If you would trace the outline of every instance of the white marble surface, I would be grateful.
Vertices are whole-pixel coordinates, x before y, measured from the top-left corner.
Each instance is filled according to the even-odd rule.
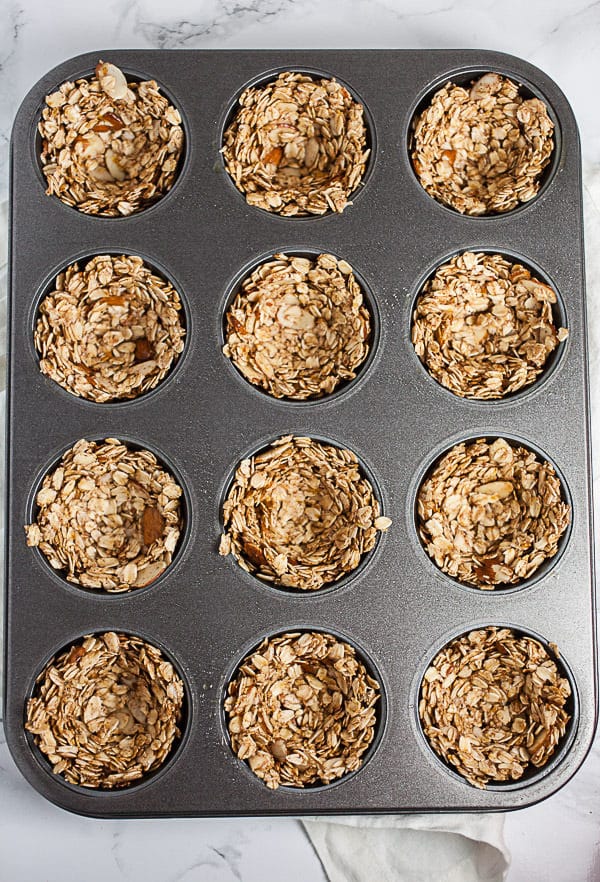
[[[600,67],[600,3],[587,0],[506,0],[502,4],[489,0],[252,0],[106,0],[102,3],[77,0],[0,0],[0,200],[6,197],[9,127],[22,96],[45,71],[73,54],[109,47],[207,48],[232,47],[453,47],[497,49],[525,57],[554,78],[567,94],[580,124],[585,172],[592,381],[595,414],[600,414],[600,119],[597,96]],[[104,879],[155,882],[276,882],[321,882],[325,879],[316,856],[298,824],[294,820],[180,821],[97,821],[72,816],[42,800],[20,777],[0,736],[0,882],[75,882]],[[600,882],[600,746],[598,742],[577,776],[559,794],[534,807],[506,816],[506,835],[513,857],[508,882]],[[600,440],[600,421],[596,418],[596,438]],[[595,471],[598,476],[600,456],[596,456]]]

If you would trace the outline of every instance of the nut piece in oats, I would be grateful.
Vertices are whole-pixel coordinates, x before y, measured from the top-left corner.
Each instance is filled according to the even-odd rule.
[[[570,521],[570,506],[564,502],[561,483],[552,465],[528,449],[499,438],[491,442],[483,438],[455,445],[439,460],[421,484],[417,499],[418,528],[420,537],[429,555],[444,572],[464,583],[484,589],[515,585],[531,577],[543,563],[557,554],[559,542]]]
[[[552,308],[558,299],[551,287],[534,277],[528,269],[497,254],[464,252],[438,268],[419,296],[413,315],[412,340],[416,353],[434,379],[458,396],[476,399],[498,399],[532,384],[542,373],[549,356],[567,336],[567,329],[554,326]]]
[[[87,636],[52,659],[37,678],[32,698],[27,703],[25,729],[34,735],[34,742],[51,763],[55,774],[60,775],[69,783],[89,788],[109,789],[126,787],[161,766],[169,756],[180,735],[184,701],[183,683],[171,664],[156,647],[135,636],[107,632]]]
[[[449,643],[435,658],[425,674],[421,686],[419,713],[424,733],[435,752],[476,787],[483,788],[489,783],[519,780],[534,768],[541,768],[551,759],[565,734],[570,717],[565,707],[571,694],[570,682],[560,675],[556,662],[538,641],[505,628],[490,627],[473,631]]]
[[[411,149],[413,167],[423,187],[434,199],[464,214],[479,215],[505,212],[532,199],[539,191],[542,173],[550,161],[554,149],[553,124],[545,104],[539,98],[527,98],[522,95],[518,84],[496,73],[487,73],[468,87],[462,87],[450,82],[436,92],[430,104],[414,121]]]
[[[97,402],[134,398],[156,387],[170,371],[183,349],[185,332],[181,320],[181,300],[170,283],[156,274],[137,256],[99,255],[88,261],[81,270],[76,262],[68,266],[56,279],[54,288],[41,302],[35,333],[35,344],[40,357],[40,370],[74,395]]]
[[[266,639],[242,663],[229,685],[225,708],[232,749],[270,789],[280,786],[302,787],[328,783],[360,768],[365,752],[373,740],[377,717],[376,704],[380,695],[380,685],[370,675],[352,646],[330,634],[309,631],[283,634]]]
[[[286,216],[319,215],[329,212],[342,212],[349,203],[350,194],[361,184],[369,154],[362,105],[356,102],[345,88],[333,79],[315,79],[303,73],[285,72],[267,84],[246,89],[239,99],[239,109],[224,135],[223,156],[226,168],[236,186],[246,197],[248,204]]]
[[[352,380],[368,355],[371,326],[369,311],[364,305],[362,292],[348,263],[325,253],[311,259],[278,253],[261,265],[246,278],[226,315],[226,342],[223,351],[247,379],[275,397],[302,400],[322,397],[333,392],[341,382]]]
[[[241,567],[261,579],[278,586],[306,590],[316,590],[335,581],[358,566],[363,555],[375,546],[378,530],[388,530],[391,520],[380,517],[379,504],[370,483],[361,473],[356,455],[350,451],[304,437],[287,435],[251,458],[241,461],[223,507],[224,530],[219,550],[222,555],[233,554]]]
[[[80,440],[64,454],[57,468],[46,475],[36,499],[38,509],[35,522],[25,527],[28,546],[37,546],[53,568],[60,571],[68,581],[89,588],[102,589],[109,592],[124,592],[145,586],[155,580],[171,563],[183,525],[180,507],[181,488],[159,464],[151,451],[130,449],[116,439],[110,437],[103,442]]]
[[[47,97],[38,127],[42,142],[41,163],[48,187],[46,192],[84,213],[109,217],[124,216],[140,211],[166,194],[175,181],[183,150],[184,136],[179,113],[160,92],[156,81],[127,82],[123,73],[114,65],[100,61],[92,78],[63,83],[58,90]]]

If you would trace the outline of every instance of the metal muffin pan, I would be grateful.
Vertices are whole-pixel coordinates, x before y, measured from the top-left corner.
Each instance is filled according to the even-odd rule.
[[[577,126],[565,97],[543,72],[512,56],[482,51],[102,51],[67,60],[37,83],[21,105],[13,130],[11,179],[10,372],[9,386],[5,732],[10,749],[24,776],[48,799],[78,813],[108,817],[255,815],[423,811],[507,810],[531,804],[553,793],[575,773],[590,747],[596,723],[596,679],[581,170]],[[385,514],[394,520],[363,567],[339,587],[305,594],[274,590],[217,553],[223,497],[239,459],[286,433],[309,435],[352,448],[375,481]],[[326,787],[269,790],[230,751],[222,708],[227,683],[238,662],[266,635],[303,628],[330,631],[354,643],[378,673],[384,694],[375,741],[361,770]],[[173,759],[150,778],[121,791],[91,791],[63,783],[24,732],[24,709],[37,675],[50,656],[84,634],[104,630],[131,631],[164,649],[185,679],[187,698],[186,729]],[[416,710],[422,675],[433,655],[448,639],[485,624],[507,625],[558,644],[573,686],[573,718],[563,747],[542,772],[508,787],[474,788],[444,765],[424,741]],[[154,585],[122,596],[81,590],[52,573],[39,552],[26,546],[23,528],[34,511],[34,492],[47,469],[76,439],[112,437],[147,447],[175,471],[184,486],[188,524],[174,563]],[[482,436],[507,436],[544,452],[559,469],[572,504],[572,525],[562,551],[532,584],[515,590],[479,591],[463,587],[439,571],[420,546],[414,516],[415,493],[425,470],[453,443]],[[497,403],[459,400],[428,376],[410,342],[411,313],[420,285],[440,262],[467,248],[520,256],[550,279],[560,296],[569,335],[547,376],[525,392]],[[304,404],[276,400],[249,385],[222,354],[224,310],[243,271],[274,252],[330,252],[349,261],[366,287],[375,318],[374,351],[357,379],[329,398]],[[70,395],[40,373],[32,341],[36,308],[52,277],[70,262],[106,252],[139,254],[174,282],[185,305],[187,341],[177,369],[155,390],[131,402],[98,405]],[[90,74],[99,58],[118,64],[131,78],[155,78],[182,114],[187,144],[181,170],[172,192],[146,211],[119,219],[90,217],[46,196],[36,154],[36,127],[44,97],[65,80]],[[364,183],[343,215],[285,219],[248,206],[226,173],[219,151],[224,126],[243,87],[287,69],[317,72],[341,79],[365,104],[373,151]],[[464,217],[431,200],[414,177],[407,148],[413,114],[434,86],[490,70],[508,75],[545,100],[556,123],[556,155],[540,196],[509,214],[480,218]]]

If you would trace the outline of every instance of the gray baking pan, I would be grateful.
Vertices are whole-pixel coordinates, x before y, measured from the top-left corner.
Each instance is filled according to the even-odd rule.
[[[423,811],[507,810],[529,805],[553,793],[574,774],[590,748],[596,721],[594,605],[580,154],[576,123],[564,95],[543,72],[512,56],[482,51],[101,51],[62,63],[36,84],[19,109],[12,136],[12,153],[5,729],[9,747],[22,773],[45,797],[72,811],[104,817],[255,815]],[[352,448],[372,477],[392,526],[357,573],[340,585],[308,596],[271,589],[217,553],[222,499],[239,459],[286,433],[306,434]],[[222,714],[222,694],[239,660],[267,634],[305,627],[335,632],[356,645],[379,675],[384,692],[376,740],[362,769],[330,786],[270,791],[231,753]],[[108,629],[137,633],[165,650],[187,683],[187,714],[182,739],[170,762],[146,781],[119,792],[93,792],[67,784],[54,774],[24,732],[24,708],[37,674],[53,654],[82,635]],[[571,725],[562,750],[543,770],[516,783],[478,791],[434,756],[420,730],[416,708],[421,678],[432,656],[449,638],[487,624],[503,624],[557,644],[574,690]],[[186,528],[175,562],[156,583],[123,597],[82,591],[52,572],[37,550],[26,547],[23,527],[35,514],[35,493],[45,472],[76,439],[115,437],[150,448],[171,468],[185,488]],[[416,490],[426,470],[452,443],[482,436],[506,436],[537,450],[555,464],[572,503],[572,526],[555,560],[523,587],[492,592],[466,588],[440,573],[419,544],[414,516]],[[221,353],[224,309],[241,275],[274,252],[330,252],[349,261],[363,282],[377,325],[372,358],[355,382],[324,401],[302,404],[277,401],[249,386]],[[73,261],[106,252],[138,254],[173,281],[185,304],[188,340],[178,366],[157,390],[129,403],[98,405],[74,397],[40,374],[32,338],[37,306],[58,271]],[[528,390],[498,403],[456,399],[426,374],[410,343],[411,310],[419,289],[438,264],[464,249],[488,250],[519,258],[546,278],[558,292],[569,335],[544,378]],[[91,74],[99,57],[117,64],[131,77],[154,78],[182,113],[187,147],[178,181],[167,196],[147,211],[122,219],[89,217],[46,195],[36,155],[36,127],[44,97],[64,81]],[[364,184],[342,215],[290,220],[249,207],[226,174],[219,151],[223,128],[242,89],[288,68],[339,78],[367,108],[372,154]],[[407,148],[413,114],[431,92],[449,79],[464,82],[489,69],[510,76],[547,103],[556,124],[556,154],[538,198],[505,216],[467,218],[439,205],[424,192],[412,171]]]

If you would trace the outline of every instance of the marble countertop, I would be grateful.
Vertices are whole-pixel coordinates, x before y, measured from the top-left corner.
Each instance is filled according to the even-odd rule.
[[[484,48],[507,52],[526,58],[556,80],[571,102],[581,130],[585,185],[592,389],[600,389],[600,129],[596,75],[600,73],[600,3],[587,0],[506,0],[501,5],[491,0],[351,0],[174,0],[109,0],[102,4],[71,0],[0,0],[0,201],[6,198],[8,149],[12,119],[23,96],[42,74],[70,56],[111,47],[144,48],[273,48],[277,47]],[[323,882],[325,875],[299,824],[292,819],[139,821],[97,821],[70,815],[43,800],[19,775],[0,734],[0,882],[80,882],[81,878],[155,882],[203,880],[210,882],[276,882]],[[599,882],[600,873],[600,745],[599,739],[576,777],[555,796],[538,805],[506,816],[506,838],[513,857],[508,882]],[[592,393],[595,413],[600,414],[600,391]]]

